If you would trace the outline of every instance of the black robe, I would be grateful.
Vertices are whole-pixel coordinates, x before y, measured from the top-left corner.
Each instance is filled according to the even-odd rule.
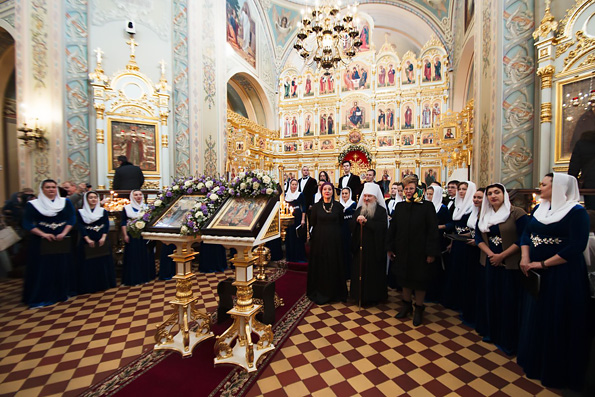
[[[360,262],[360,233],[362,233],[363,240],[361,258],[362,258],[361,275],[361,280],[362,290],[361,301],[363,305],[373,304],[387,300],[387,279],[386,274],[387,258],[385,246],[386,233],[387,229],[387,214],[385,209],[377,204],[374,216],[365,223],[362,232],[360,224],[356,220],[361,212],[361,207],[356,210],[353,216],[352,223],[352,241],[351,246],[353,254],[353,260],[350,292],[351,298],[358,302],[360,298],[359,290]]]
[[[428,264],[426,259],[429,255],[439,260],[440,250],[440,240],[438,230],[438,222],[434,205],[426,200],[419,203],[401,202],[396,205],[388,232],[387,241],[387,249],[396,254],[395,263],[392,269],[398,283],[404,287],[419,290],[426,290],[439,265],[437,260]]]
[[[323,208],[323,199],[313,205],[310,217],[310,222],[312,229],[310,241],[311,247],[309,257],[307,284],[307,297],[318,304],[341,301],[345,301],[347,297],[347,288],[344,273],[343,248],[341,234],[341,228],[343,221],[343,207],[338,201],[333,201],[331,213],[327,213]]]

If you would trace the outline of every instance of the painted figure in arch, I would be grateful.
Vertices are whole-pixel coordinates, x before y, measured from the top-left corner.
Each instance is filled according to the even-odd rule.
[[[381,109],[379,109],[379,113],[377,118],[378,126],[378,130],[385,130],[386,118],[386,116],[383,110]]]
[[[432,65],[429,59],[428,59],[424,61],[424,78],[423,80],[424,82],[431,81],[432,77]]]
[[[386,70],[382,64],[380,67],[380,68],[378,76],[378,82],[380,87],[384,87],[386,83]]]
[[[440,120],[440,116],[441,112],[440,105],[438,102],[436,102],[432,110],[432,125],[435,126]]]
[[[333,134],[334,132],[334,120],[333,113],[330,113],[327,120],[328,128],[328,134]]]
[[[422,128],[430,128],[432,125],[432,111],[430,108],[429,104],[425,103],[423,111],[422,109]]]
[[[305,90],[304,91],[305,95],[310,95],[312,88],[312,84],[310,76],[308,75],[306,78],[305,86]]]
[[[386,115],[387,123],[388,130],[393,130],[394,128],[394,113],[392,109],[388,107]]]
[[[360,46],[360,51],[364,51],[369,50],[369,28],[367,24],[365,24],[362,29],[360,33],[360,39],[362,43],[361,48]]]
[[[389,64],[388,71],[387,70],[388,81],[388,85],[392,85],[391,86],[395,85],[395,70],[392,64]]]
[[[297,97],[297,84],[295,76],[292,80],[291,85],[291,96],[292,98]]]
[[[309,113],[306,117],[304,128],[304,135],[311,135],[311,116]]]
[[[294,116],[291,122],[291,136],[293,137],[297,137],[298,133],[298,129],[297,120],[296,116]]]
[[[330,93],[334,92],[334,79],[332,75],[329,75],[327,79],[327,84],[328,92]]]
[[[322,115],[320,119],[320,133],[321,135],[326,134],[327,128],[327,122],[326,113]]]
[[[345,90],[349,91],[352,90],[353,90],[354,86],[352,79],[352,74],[350,70],[348,69],[344,72],[343,82],[345,86]]]
[[[349,120],[352,124],[354,127],[358,127],[359,125],[363,123],[363,118],[361,109],[358,105],[356,100],[353,105],[353,106],[350,111]]]
[[[289,79],[290,78],[286,78],[285,82],[284,83],[284,98],[290,98],[290,91],[291,85]]]
[[[441,62],[439,58],[435,58],[434,65],[434,72],[435,72],[434,76],[434,80],[439,81],[443,80],[442,79],[441,70]]]
[[[325,94],[326,92],[326,78],[325,76],[321,76],[320,81],[320,94]]]
[[[406,106],[406,110],[404,116],[404,128],[413,128],[412,121],[413,115],[410,106]]]
[[[364,88],[365,90],[365,86],[367,81],[367,76],[368,74],[366,69],[362,68],[361,70],[362,70],[361,76],[359,82],[359,89]]]
[[[290,135],[291,121],[290,123],[289,116],[287,116],[285,117],[284,126],[284,137],[289,137]]]

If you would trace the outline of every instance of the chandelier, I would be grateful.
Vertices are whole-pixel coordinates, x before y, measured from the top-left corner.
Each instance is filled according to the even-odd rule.
[[[302,10],[302,19],[294,47],[302,58],[308,63],[315,62],[320,68],[325,70],[325,75],[331,75],[330,70],[337,67],[340,62],[348,64],[355,55],[362,43],[357,27],[353,22],[353,16],[356,11],[357,4],[352,7],[348,7],[343,16],[340,12],[340,1],[325,0],[321,6],[317,1],[313,9]],[[312,42],[312,47],[307,49]]]

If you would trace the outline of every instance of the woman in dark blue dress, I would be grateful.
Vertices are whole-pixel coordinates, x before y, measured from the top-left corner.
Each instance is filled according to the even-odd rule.
[[[83,197],[83,208],[77,211],[77,224],[79,232],[79,241],[77,253],[79,267],[78,271],[79,279],[78,287],[79,293],[92,293],[109,289],[116,286],[115,271],[111,250],[106,251],[104,255],[98,256],[91,258],[86,258],[86,247],[109,247],[108,235],[109,231],[109,220],[108,213],[98,204],[99,200],[98,194],[93,191],[89,191]]]
[[[341,190],[340,204],[344,206],[343,212],[344,212],[342,228],[342,236],[344,256],[345,272],[345,279],[348,280],[351,278],[351,265],[352,261],[351,244],[351,221],[355,212],[358,204],[352,200],[352,190],[348,187],[346,187]]]
[[[485,301],[484,289],[478,286],[484,285],[485,273],[484,267],[480,265],[480,251],[475,242],[475,231],[482,203],[485,189],[480,187],[473,195],[473,209],[468,218],[467,223],[469,230],[469,239],[467,242],[468,248],[466,260],[467,264],[467,270],[465,284],[465,294],[461,308],[461,313],[463,321],[470,326],[475,326],[479,331],[479,320],[481,319],[484,325],[487,322],[484,309]],[[483,332],[477,331],[481,334]]]
[[[307,262],[305,249],[306,237],[306,230],[301,230],[300,237],[296,231],[298,227],[301,229],[306,227],[306,222],[305,201],[302,193],[298,191],[298,180],[292,179],[290,183],[290,187],[288,191],[285,195],[285,200],[289,207],[293,209],[294,223],[288,226],[287,229],[285,242],[286,246],[286,258],[287,262],[298,263],[303,263]]]
[[[467,258],[471,247],[463,241],[452,240],[450,252],[450,262],[446,274],[446,280],[443,298],[443,305],[454,310],[461,310],[464,303],[469,294],[467,290],[468,288],[469,271]],[[469,234],[469,229],[467,225],[469,217],[474,208],[473,197],[476,191],[476,186],[473,182],[467,181],[461,181],[457,187],[457,195],[455,199],[455,209],[452,215],[452,222],[446,228],[456,235],[465,235]]]
[[[137,219],[142,216],[146,208],[143,199],[143,193],[139,190],[133,190],[130,194],[130,204],[126,205],[122,214],[122,218],[121,227],[123,239],[125,243],[123,263],[123,267],[122,284],[131,286],[145,283],[154,280],[156,275],[154,254],[151,246],[141,237],[135,238],[128,234],[126,226],[129,220]]]
[[[589,238],[589,218],[587,212],[579,203],[580,195],[576,179],[570,175],[555,173],[544,176],[541,185],[541,202],[534,210],[532,218],[525,229],[521,243],[522,254],[521,269],[526,276],[530,271],[540,274],[540,287],[537,297],[525,293],[521,332],[517,361],[529,378],[540,379],[544,387],[580,389],[584,379],[589,350],[588,323],[589,285],[583,254]]]
[[[484,335],[484,340],[492,342],[508,355],[515,354],[518,346],[520,302],[522,288],[519,277],[520,247],[520,240],[525,226],[528,220],[526,213],[521,209],[511,205],[507,191],[502,184],[497,183],[488,186],[483,201],[475,238],[476,243],[481,251],[480,263],[485,266],[485,287],[487,326]]]
[[[426,200],[431,202],[434,206],[438,220],[438,226],[440,238],[440,246],[441,252],[445,251],[450,241],[444,237],[444,233],[448,231],[447,227],[452,226],[451,216],[447,206],[442,203],[443,187],[432,185],[427,187],[425,196]],[[446,281],[444,261],[441,257],[437,258],[436,275],[430,283],[430,285],[426,294],[426,300],[432,302],[438,302],[442,303]]]
[[[54,180],[48,179],[41,182],[38,199],[30,201],[26,204],[23,220],[23,228],[32,234],[28,246],[27,264],[24,287],[23,302],[32,307],[45,306],[67,300],[69,296],[76,295],[72,249],[72,245],[69,241],[69,233],[76,221],[75,211],[71,202],[67,199],[58,196],[58,186]]]

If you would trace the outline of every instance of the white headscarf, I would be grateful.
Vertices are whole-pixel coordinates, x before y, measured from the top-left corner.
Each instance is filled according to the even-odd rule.
[[[344,207],[344,211],[350,207],[354,202],[352,199],[352,192],[350,188],[348,187],[344,187],[346,188],[342,188],[341,191],[342,193],[342,190],[347,189],[349,190],[349,194],[350,194],[349,198],[347,201],[343,201],[342,195],[340,195],[340,202],[343,206]]]
[[[579,203],[580,195],[577,181],[575,177],[570,175],[559,173],[555,173],[552,179],[551,192],[551,203],[549,200],[541,199],[539,207],[535,211],[533,216],[541,223],[547,225],[560,221],[567,215],[569,211]]]
[[[386,209],[386,204],[384,200],[384,197],[380,188],[376,183],[372,182],[365,183],[358,202],[357,208],[359,208],[363,205],[364,201],[364,195],[368,194],[376,196],[377,204]]]
[[[435,208],[437,214],[440,210],[442,206],[442,198],[443,188],[438,186],[433,185],[435,186],[428,186],[427,189],[432,188],[434,192],[433,196],[431,201]],[[426,189],[426,193],[427,195],[427,191]]]
[[[299,181],[298,183],[298,187],[296,187],[296,191],[295,192],[291,192],[291,182],[296,179],[292,179],[290,182],[289,188],[285,194],[285,201],[290,202],[296,201],[301,193],[299,190]]]
[[[469,217],[467,222],[467,226],[471,229],[475,229],[477,222],[478,217],[480,208],[474,206],[472,211]]]
[[[66,204],[66,198],[60,197],[58,192],[54,200],[49,199],[43,192],[43,181],[39,187],[39,191],[38,198],[28,202],[34,206],[34,207],[38,212],[45,216],[50,217],[56,216],[59,212],[63,210]]]
[[[134,199],[133,194],[136,190],[131,191],[129,198],[130,202],[131,203],[123,207],[125,208],[127,217],[131,219],[136,219],[140,217],[142,212],[146,209],[144,202],[143,203],[139,203]]]
[[[96,205],[94,209],[91,209],[89,204],[87,200],[87,194],[92,193],[98,196],[96,192],[92,191],[92,192],[86,192],[83,197],[83,208],[79,209],[79,213],[86,224],[91,224],[102,218],[104,213],[104,209],[100,206],[99,201]]]
[[[461,220],[463,216],[472,212],[474,207],[473,200],[473,196],[477,190],[476,186],[473,182],[469,181],[464,181],[460,183],[466,183],[468,186],[468,188],[465,196],[463,200],[459,195],[458,190],[455,199],[455,208],[453,214],[452,219],[456,221]]]
[[[509,195],[505,187],[500,182],[487,187],[484,194],[478,226],[481,232],[489,232],[490,226],[496,225],[505,222],[510,215],[511,204],[510,202]],[[494,186],[498,186],[502,188],[504,192],[504,202],[496,213],[488,199],[488,190]]]

